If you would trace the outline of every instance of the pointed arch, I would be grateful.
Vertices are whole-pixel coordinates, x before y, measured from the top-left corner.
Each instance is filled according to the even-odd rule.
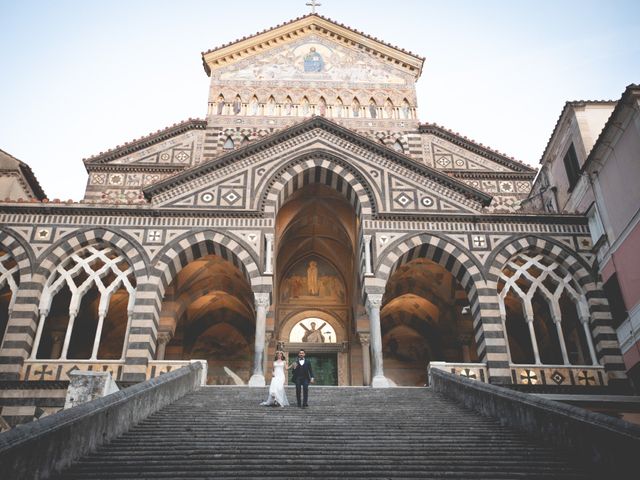
[[[587,302],[589,313],[589,323],[598,360],[603,364],[610,380],[617,381],[626,381],[625,367],[613,323],[608,301],[597,275],[590,271],[590,267],[578,254],[559,242],[552,238],[533,235],[522,236],[509,238],[496,247],[486,264],[491,266],[486,274],[488,288],[497,291],[498,280],[503,268],[511,258],[523,251],[539,253],[558,263],[564,270],[568,272],[579,287]]]
[[[235,144],[233,140],[231,135],[228,135],[226,139],[223,146],[223,149],[229,151],[234,149],[235,148]]]
[[[308,184],[318,183],[326,185],[342,193],[349,202],[353,205],[358,216],[369,216],[378,210],[370,185],[354,167],[335,156],[324,152],[311,152],[306,155],[300,157],[274,173],[266,184],[264,190],[259,194],[260,202],[259,209],[265,213],[275,215],[279,208],[294,191]]]
[[[354,97],[351,104],[352,117],[357,118],[359,118],[361,113],[361,105],[357,97]]]
[[[364,287],[372,293],[382,293],[392,274],[401,266],[417,258],[426,258],[442,266],[454,276],[466,292],[471,308],[476,344],[478,348],[478,358],[487,365],[493,383],[511,383],[508,355],[505,336],[500,317],[493,310],[497,311],[497,300],[491,303],[486,295],[486,283],[481,266],[466,248],[450,239],[431,234],[424,233],[401,238],[382,252],[375,267],[375,278],[369,280],[370,285]]]

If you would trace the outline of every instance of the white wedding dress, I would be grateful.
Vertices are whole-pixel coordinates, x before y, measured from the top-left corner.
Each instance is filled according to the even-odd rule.
[[[284,387],[286,378],[285,373],[285,361],[274,361],[273,364],[274,370],[274,374],[269,387],[268,398],[260,405],[269,406],[279,406],[283,407],[289,405]]]

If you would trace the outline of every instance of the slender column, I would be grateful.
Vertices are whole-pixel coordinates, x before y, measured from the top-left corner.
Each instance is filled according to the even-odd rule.
[[[371,241],[372,235],[364,235],[363,239],[365,248],[365,275],[373,275],[372,269],[371,254]]]
[[[469,335],[460,335],[459,338],[463,360],[464,363],[470,363],[471,361],[469,346],[469,342],[471,338]]]
[[[358,336],[361,344],[362,350],[363,377],[363,385],[369,386],[371,382],[371,369],[370,346],[370,334],[366,333],[359,333]]]
[[[156,360],[164,360],[165,358],[166,345],[169,343],[173,335],[173,333],[169,331],[162,331],[158,333],[158,344],[156,354]]]
[[[97,358],[98,351],[101,338],[102,331],[105,317],[106,317],[106,312],[101,312],[103,313],[99,313],[99,317],[92,351],[91,360],[96,360]]]
[[[561,325],[561,321],[560,318],[552,314],[552,318],[554,322],[556,329],[558,337],[562,355],[564,365],[570,365],[568,354]]]
[[[77,312],[70,313],[65,338],[61,355],[60,359],[67,359],[67,355],[74,324]]]
[[[580,319],[581,324],[582,324],[588,346],[590,354],[592,364],[595,366],[600,364],[598,361],[597,357],[593,343],[589,326],[589,316],[582,316]]]
[[[527,315],[526,320],[528,326],[534,354],[535,362],[536,365],[541,365],[541,362],[535,332],[533,324],[534,319],[533,316]]]
[[[52,348],[50,358],[55,359],[59,358],[62,348],[64,336],[64,332],[59,331],[55,331],[51,333],[52,341]]]
[[[37,329],[32,351],[29,359],[36,359],[37,354],[45,322],[49,312],[48,308],[47,310],[40,310],[40,320]]]
[[[264,376],[263,365],[264,350],[266,331],[266,318],[267,310],[270,304],[270,293],[255,293],[256,319],[255,346],[253,374],[249,381],[249,386],[265,386],[266,384]]]
[[[273,238],[274,238],[273,234],[267,233],[265,236],[266,241],[265,262],[265,274],[272,274],[273,272],[272,258],[273,254]]]
[[[263,372],[265,372],[269,371],[270,363],[270,359],[267,355],[268,349],[271,339],[273,335],[273,332],[266,332],[265,335],[264,350],[265,354],[263,356]]]
[[[384,378],[383,365],[382,344],[380,318],[380,310],[382,299],[382,294],[368,294],[366,305],[369,315],[372,351],[373,357],[373,378],[371,383],[372,387],[379,388],[386,388],[390,386],[388,379]]]

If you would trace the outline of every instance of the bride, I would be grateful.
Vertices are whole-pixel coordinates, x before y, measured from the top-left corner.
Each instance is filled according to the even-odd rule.
[[[275,355],[273,377],[270,384],[268,396],[266,400],[259,405],[268,406],[278,406],[283,407],[289,405],[286,395],[284,387],[286,379],[285,370],[288,370],[290,367],[284,359],[284,352],[278,350]]]

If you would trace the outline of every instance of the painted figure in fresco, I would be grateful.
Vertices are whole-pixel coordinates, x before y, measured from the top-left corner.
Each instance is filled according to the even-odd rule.
[[[326,102],[323,97],[322,99],[321,97],[318,108],[319,109],[319,113],[321,116],[325,116],[326,115],[326,111],[327,105],[326,107]]]
[[[259,106],[257,98],[255,96],[251,99],[250,106],[250,111],[253,116],[257,115]]]
[[[308,115],[310,111],[310,107],[308,99],[305,96],[302,101],[302,113],[304,116]]]
[[[317,329],[315,328],[316,324],[315,322],[310,323],[311,329],[307,328],[303,323],[299,323],[306,331],[302,339],[303,342],[316,343],[324,343],[324,337],[321,331],[326,325],[326,322],[323,323],[322,326]]]
[[[401,109],[401,111],[403,119],[408,119],[409,117],[409,111],[410,107],[408,102],[406,101],[408,100],[404,100]]]
[[[307,271],[307,280],[308,294],[312,296],[319,296],[319,291],[318,274],[317,263],[314,261],[310,261]]]
[[[377,108],[374,100],[373,99],[370,101],[369,108],[370,118],[376,118],[377,116]]]
[[[384,105],[384,112],[385,118],[389,118],[387,119],[393,118],[393,106],[390,100],[388,99],[387,99]]]
[[[343,105],[342,101],[339,97],[335,106],[335,116],[339,118],[342,117],[342,113]]]
[[[242,105],[240,97],[236,97],[233,103],[233,112],[236,116],[237,115],[240,113]]]
[[[323,68],[323,60],[321,55],[317,51],[316,53],[315,47],[311,47],[310,51],[304,58],[304,72],[321,72]]]
[[[274,115],[275,111],[275,99],[272,97],[270,97],[267,104],[267,114],[270,115]]]
[[[223,113],[224,108],[225,104],[224,98],[221,94],[218,98],[217,107],[217,115],[222,115]]]

